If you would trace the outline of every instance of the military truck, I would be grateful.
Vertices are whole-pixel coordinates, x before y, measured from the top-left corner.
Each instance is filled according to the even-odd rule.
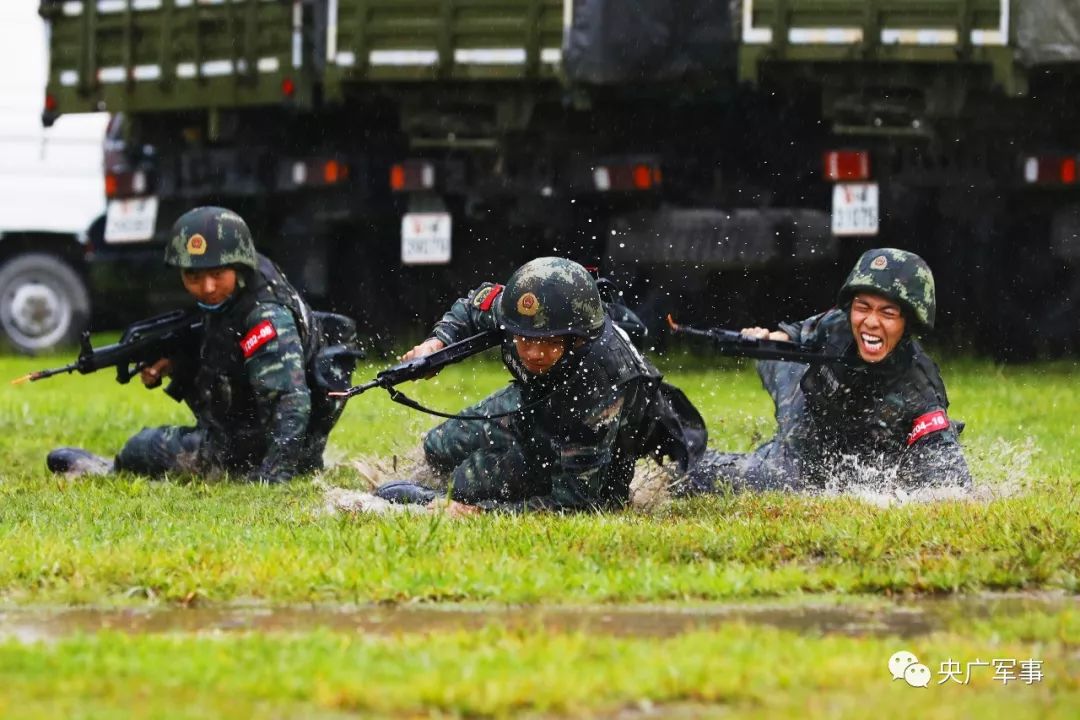
[[[107,221],[98,244],[121,260],[159,247],[172,220],[191,205],[218,202],[248,217],[260,243],[309,294],[376,326],[428,322],[447,301],[479,278],[506,277],[516,264],[535,254],[563,254],[598,263],[627,283],[633,300],[653,323],[673,308],[704,323],[766,322],[827,307],[848,264],[868,245],[893,245],[921,252],[938,273],[943,325],[957,338],[1018,356],[1076,348],[1080,216],[1076,92],[1080,78],[1080,7],[1068,0],[527,0],[43,0],[39,10],[50,26],[52,55],[44,116],[105,110],[116,114],[106,152]]]

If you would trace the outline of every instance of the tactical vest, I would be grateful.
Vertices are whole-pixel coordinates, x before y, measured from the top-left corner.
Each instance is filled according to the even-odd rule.
[[[285,307],[292,315],[301,339],[306,365],[319,349],[320,341],[318,329],[311,312],[277,267],[268,259],[259,254],[259,271],[247,276],[248,285],[242,289],[223,312],[205,314],[199,365],[188,401],[200,425],[206,428],[220,460],[227,466],[256,463],[266,453],[265,419],[259,418],[257,405],[253,390],[247,378],[240,341],[248,330],[247,318],[258,303],[271,303]]]
[[[504,362],[521,387],[525,405],[550,394],[550,400],[532,413],[514,419],[516,434],[528,445],[539,446],[544,428],[556,427],[558,414],[584,402],[594,387],[619,387],[624,403],[611,459],[603,478],[603,495],[617,505],[628,499],[635,461],[651,454],[659,461],[664,454],[675,459],[684,469],[701,457],[706,445],[707,435],[703,419],[681,391],[662,382],[662,373],[638,351],[623,329],[607,318],[599,337],[566,354],[554,368],[543,376],[531,376],[522,368],[510,339],[503,344]]]
[[[796,433],[805,451],[814,454],[854,454],[891,463],[905,450],[907,437],[915,418],[931,409],[948,407],[946,392],[937,367],[914,338],[904,339],[881,364],[865,364],[848,367],[837,365],[811,366],[799,380],[799,388],[805,396],[807,427]],[[855,351],[848,324],[837,322],[835,327],[827,327],[826,348],[831,353],[852,355]]]

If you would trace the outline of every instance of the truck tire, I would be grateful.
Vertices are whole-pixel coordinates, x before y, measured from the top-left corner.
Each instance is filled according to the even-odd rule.
[[[46,353],[61,346],[74,344],[87,325],[90,313],[90,300],[85,282],[71,266],[58,256],[47,253],[26,253],[8,257],[0,267],[0,327],[4,341],[18,352],[26,354]]]

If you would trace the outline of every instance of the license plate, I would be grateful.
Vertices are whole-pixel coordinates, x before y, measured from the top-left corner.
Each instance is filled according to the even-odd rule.
[[[877,235],[879,230],[879,188],[877,183],[839,183],[834,186],[832,202],[832,231],[834,235],[841,236],[864,235]]]
[[[401,259],[403,264],[415,265],[448,264],[451,258],[451,240],[452,220],[449,213],[441,212],[426,212],[404,214],[401,227]]]
[[[154,197],[110,201],[107,210],[104,238],[106,243],[124,243],[145,241],[153,238],[158,207],[158,199]]]

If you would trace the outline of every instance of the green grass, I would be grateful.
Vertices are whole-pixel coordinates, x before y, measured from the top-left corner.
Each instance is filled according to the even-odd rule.
[[[0,643],[0,713],[5,717],[253,717],[274,709],[270,716],[337,717],[344,713],[509,716],[527,712],[554,714],[608,713],[637,706],[661,705],[666,715],[682,709],[688,718],[724,713],[762,717],[864,717],[869,707],[902,707],[909,717],[938,717],[1073,718],[1080,703],[1080,663],[1074,653],[1080,638],[1080,619],[1070,613],[1004,639],[979,627],[964,634],[945,632],[916,639],[817,637],[736,623],[712,632],[693,632],[657,641],[569,633],[515,631],[493,626],[475,633],[409,634],[391,638],[328,633],[219,635],[215,638],[161,635],[136,637],[112,633],[73,637],[47,647]],[[995,682],[990,668],[973,669],[970,684],[939,684],[941,663],[949,659],[962,663],[996,658],[1042,661],[1043,680],[1037,683]],[[889,677],[887,659],[901,648],[912,652],[933,671],[931,686],[917,690]]]
[[[158,483],[130,476],[68,482],[46,474],[43,455],[55,445],[80,445],[110,456],[141,426],[190,421],[186,410],[155,391],[119,386],[106,374],[66,377],[2,391],[0,413],[0,598],[5,604],[98,604],[269,602],[677,603],[834,595],[881,595],[1047,589],[1080,591],[1080,387],[1074,362],[1007,367],[964,359],[944,365],[954,416],[968,423],[962,438],[979,483],[1003,495],[991,501],[956,501],[880,509],[849,497],[742,496],[678,502],[656,511],[583,516],[480,517],[457,522],[431,517],[342,517],[323,514],[320,488],[305,480],[274,489],[180,478]],[[482,714],[614,712],[643,700],[684,708],[688,717],[721,710],[769,716],[859,717],[869,706],[887,702],[925,717],[1070,717],[1080,705],[1076,654],[1080,641],[1075,613],[1016,620],[965,621],[917,643],[928,655],[1033,654],[1054,667],[1040,686],[911,689],[888,683],[882,665],[901,640],[818,637],[742,625],[663,640],[600,638],[494,628],[483,633],[368,638],[319,632],[264,636],[75,636],[45,647],[7,642],[0,650],[0,716],[129,716],[244,716],[273,707],[275,714],[412,713]],[[772,432],[771,405],[748,367],[679,356],[663,364],[669,379],[685,390],[709,422],[713,447],[747,451]],[[356,485],[349,458],[408,454],[435,420],[392,404],[381,391],[352,400],[327,454],[342,465],[325,477],[332,484]],[[505,383],[502,368],[490,361],[458,366],[408,392],[433,407],[452,411]],[[67,358],[28,360],[0,358],[0,376],[13,377]]]

